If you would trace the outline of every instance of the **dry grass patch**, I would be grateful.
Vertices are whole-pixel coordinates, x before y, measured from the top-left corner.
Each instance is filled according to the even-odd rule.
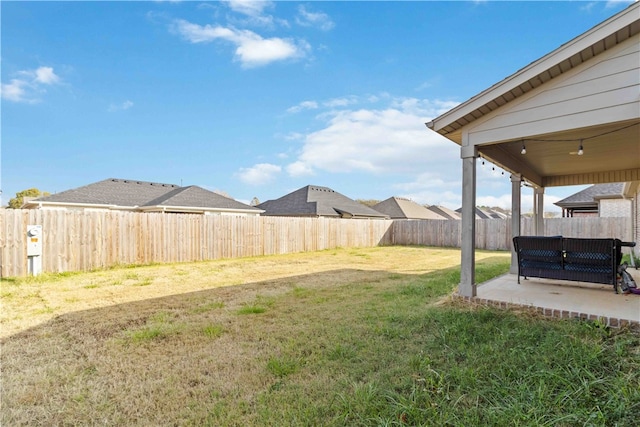
[[[571,364],[595,378],[589,390],[622,390],[609,401],[619,401],[621,415],[601,412],[602,425],[615,425],[631,407],[622,401],[637,399],[637,370],[604,365],[615,361],[609,351],[625,352],[640,341],[634,335],[604,336],[602,331],[544,319],[520,319],[511,313],[434,303],[450,293],[459,280],[459,250],[411,247],[385,247],[269,257],[132,268],[9,282],[8,310],[3,309],[2,369],[3,374],[1,425],[253,426],[286,425],[398,425],[405,419],[409,425],[507,425],[509,420],[520,419],[522,425],[554,425],[554,404],[575,416],[565,425],[588,424],[588,414],[607,396],[583,394]],[[482,252],[478,254],[478,281],[507,271],[509,264],[509,253]],[[542,389],[530,395],[529,377],[540,387],[577,384],[566,396],[555,396]],[[552,350],[538,358],[538,345],[548,345]],[[544,373],[549,366],[563,369],[546,377]],[[30,301],[22,310],[19,300]],[[518,370],[536,366],[522,374]]]
[[[430,272],[455,266],[459,259],[459,250],[407,247],[328,250],[324,252],[183,264],[146,266],[3,281],[1,314],[3,383],[2,425],[23,425],[92,424],[99,421],[112,425],[136,425],[199,424],[208,418],[225,421],[211,414],[251,413],[263,391],[283,386],[282,381],[300,375],[309,355],[327,353],[336,363],[355,354],[359,346],[340,342],[358,333],[354,317],[358,306],[377,311],[367,300]],[[333,382],[332,372],[310,375],[326,385]],[[338,339],[330,331],[337,327]],[[495,252],[480,257],[496,257]],[[246,415],[250,422],[256,415]]]
[[[5,337],[46,322],[62,314],[208,289],[260,282],[265,292],[279,292],[297,285],[294,281],[285,278],[324,272],[335,277],[356,277],[361,271],[406,274],[420,274],[454,265],[459,262],[459,251],[454,249],[429,249],[427,254],[424,248],[398,247],[391,250],[383,248],[326,250],[321,252],[191,263],[130,267],[81,273],[45,274],[37,277],[3,279],[0,283],[0,300],[2,307],[0,314],[0,338]],[[313,278],[307,277],[306,282],[313,282]]]

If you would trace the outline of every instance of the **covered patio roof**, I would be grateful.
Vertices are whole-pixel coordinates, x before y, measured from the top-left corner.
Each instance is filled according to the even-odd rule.
[[[521,185],[528,182],[534,189],[534,234],[544,233],[543,206],[544,187],[619,182],[634,182],[635,189],[640,178],[640,2],[635,2],[607,20],[428,123],[427,127],[459,145],[462,162],[462,254],[459,293],[466,297],[476,297],[475,263],[476,159],[481,156],[511,173],[512,189],[512,236],[520,235]],[[516,256],[513,251],[511,273],[517,272]]]
[[[462,146],[470,143],[477,147],[480,155],[509,172],[522,174],[523,179],[539,187],[545,187],[640,180],[640,115],[637,65],[640,61],[638,42],[640,30],[640,4],[636,2],[609,19],[430,122],[426,126]],[[613,74],[602,73],[597,67],[610,69]],[[579,80],[573,77],[580,72],[588,75]],[[501,122],[494,126],[485,125],[490,120]],[[618,49],[613,57],[602,54]],[[636,68],[621,64],[635,61]],[[584,155],[577,155],[582,142]],[[622,44],[629,45],[631,49],[620,49]],[[526,155],[521,154],[524,144]],[[567,97],[566,92],[571,92],[573,96]],[[562,78],[562,82],[552,85]]]

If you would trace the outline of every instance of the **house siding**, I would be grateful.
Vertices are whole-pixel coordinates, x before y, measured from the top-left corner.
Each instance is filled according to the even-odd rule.
[[[604,199],[599,201],[599,217],[631,217],[632,202],[631,200],[619,199]]]
[[[537,135],[566,129],[566,122],[570,118],[573,127],[583,127],[636,118],[638,117],[638,103],[637,94],[640,90],[640,35],[636,35],[622,43],[598,55],[598,57],[555,78],[539,88],[513,101],[513,107],[506,112],[491,114],[473,124],[468,133],[469,141],[474,145],[518,138],[524,135]]]

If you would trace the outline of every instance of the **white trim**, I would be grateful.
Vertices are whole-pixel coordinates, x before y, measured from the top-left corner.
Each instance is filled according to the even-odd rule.
[[[124,206],[108,204],[90,204],[82,203],[60,202],[34,201],[30,201],[24,204],[22,208],[29,209],[42,209],[43,207],[51,209],[81,208],[86,210],[95,209],[138,212],[159,212],[186,213],[197,213],[201,214],[208,213],[230,213],[255,215],[259,215],[266,211],[258,209],[253,210],[245,209],[215,208],[192,207],[178,206],[152,206],[148,207],[132,206]]]
[[[189,213],[203,213],[207,212],[216,213],[231,213],[248,214],[259,215],[266,211],[255,208],[251,210],[247,209],[218,208],[193,207],[179,206],[171,206],[158,205],[154,206],[139,207],[138,210],[145,212],[163,212],[182,213],[180,212]]]

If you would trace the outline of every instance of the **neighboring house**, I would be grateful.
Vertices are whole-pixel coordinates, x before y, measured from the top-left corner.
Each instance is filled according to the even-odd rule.
[[[460,214],[457,212],[451,209],[441,206],[431,205],[433,206],[428,206],[427,209],[428,209],[439,215],[444,217],[445,219],[460,220],[461,218]]]
[[[492,209],[482,208],[481,210],[492,219],[506,219],[511,218],[509,214],[498,210]]]
[[[329,188],[320,186],[308,185],[284,196],[278,199],[266,201],[256,206],[265,212],[261,215],[270,216],[291,216],[314,217],[357,218],[388,219],[388,216],[370,208],[335,191]]]
[[[562,217],[631,217],[633,202],[622,194],[625,187],[625,183],[608,183],[606,184],[596,184],[589,187],[555,203],[558,207],[562,208]]]
[[[395,197],[391,197],[373,206],[371,208],[386,215],[387,215],[392,219],[429,219],[446,220],[447,218],[432,211],[423,206],[405,198]]]
[[[485,208],[475,207],[475,219],[504,219],[509,218],[509,215],[489,208]],[[455,210],[460,216],[461,214],[462,208]]]
[[[213,215],[246,215],[255,216],[259,215],[264,211],[197,186],[189,186],[183,187],[175,185],[131,180],[115,179],[111,178],[105,180],[55,194],[26,201],[22,207],[26,209],[104,210],[115,210],[145,212],[190,213]]]

